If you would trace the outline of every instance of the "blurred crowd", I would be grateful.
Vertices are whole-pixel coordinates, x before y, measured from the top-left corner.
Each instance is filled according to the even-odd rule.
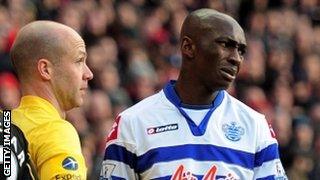
[[[248,49],[242,68],[236,81],[228,90],[231,94],[258,111],[265,114],[268,121],[273,127],[280,145],[280,155],[284,166],[290,179],[320,179],[320,2],[316,0],[281,0],[277,1],[267,0],[0,0],[0,109],[10,109],[18,106],[20,97],[19,84],[9,58],[9,51],[18,30],[24,25],[35,20],[52,20],[66,24],[79,32],[86,42],[88,55],[87,62],[94,74],[94,79],[89,83],[90,87],[84,106],[70,111],[67,118],[76,128],[79,133],[88,169],[88,179],[97,179],[107,136],[112,126],[115,116],[121,111],[146,97],[159,91],[168,80],[177,78],[179,68],[181,64],[181,56],[179,52],[179,32],[183,20],[190,11],[204,7],[211,8],[227,13],[239,21],[246,33]]]

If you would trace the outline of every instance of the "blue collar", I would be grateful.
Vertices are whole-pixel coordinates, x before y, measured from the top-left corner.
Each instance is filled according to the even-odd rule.
[[[211,106],[206,106],[206,108],[210,108],[203,119],[199,125],[198,127],[194,122],[183,109],[182,110],[183,105],[181,100],[177,94],[174,88],[176,81],[172,80],[165,86],[163,90],[167,99],[178,109],[182,116],[184,116],[187,121],[188,124],[191,131],[195,136],[199,136],[203,135],[206,131],[208,123],[209,120],[213,112],[222,102],[224,97],[224,93],[223,91],[219,91],[217,95],[213,101]]]

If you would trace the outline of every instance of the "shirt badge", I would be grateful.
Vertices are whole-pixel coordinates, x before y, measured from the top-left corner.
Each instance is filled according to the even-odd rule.
[[[71,170],[77,170],[78,168],[78,164],[76,160],[72,157],[68,156],[70,157],[67,157],[63,160],[62,165],[64,169]]]
[[[240,126],[238,126],[236,122],[232,122],[229,124],[224,124],[222,125],[222,129],[225,134],[226,138],[232,141],[238,141],[242,138],[241,137],[244,133],[244,128]]]

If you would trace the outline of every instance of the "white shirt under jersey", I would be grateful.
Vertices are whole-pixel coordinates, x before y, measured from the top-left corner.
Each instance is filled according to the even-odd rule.
[[[143,100],[120,114],[117,118],[107,142],[104,159],[102,166],[100,179],[142,179],[146,180],[153,179],[207,179],[286,179],[282,165],[279,159],[278,144],[272,133],[264,116],[250,108],[230,95],[225,91],[220,91],[210,107],[192,106],[183,106],[174,90],[174,81],[170,81],[163,90],[156,94]],[[199,117],[201,121],[192,122],[182,113],[181,109],[193,119]],[[211,114],[207,112],[211,110]],[[208,118],[204,118],[207,114]]]

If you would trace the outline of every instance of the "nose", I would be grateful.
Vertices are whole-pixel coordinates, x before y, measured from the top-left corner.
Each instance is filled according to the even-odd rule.
[[[243,59],[243,56],[241,56],[238,50],[238,48],[232,48],[231,50],[230,48],[230,53],[229,55],[228,62],[235,66],[239,67]]]
[[[85,64],[84,77],[83,75],[84,79],[85,80],[89,80],[93,79],[93,74],[89,67]]]

